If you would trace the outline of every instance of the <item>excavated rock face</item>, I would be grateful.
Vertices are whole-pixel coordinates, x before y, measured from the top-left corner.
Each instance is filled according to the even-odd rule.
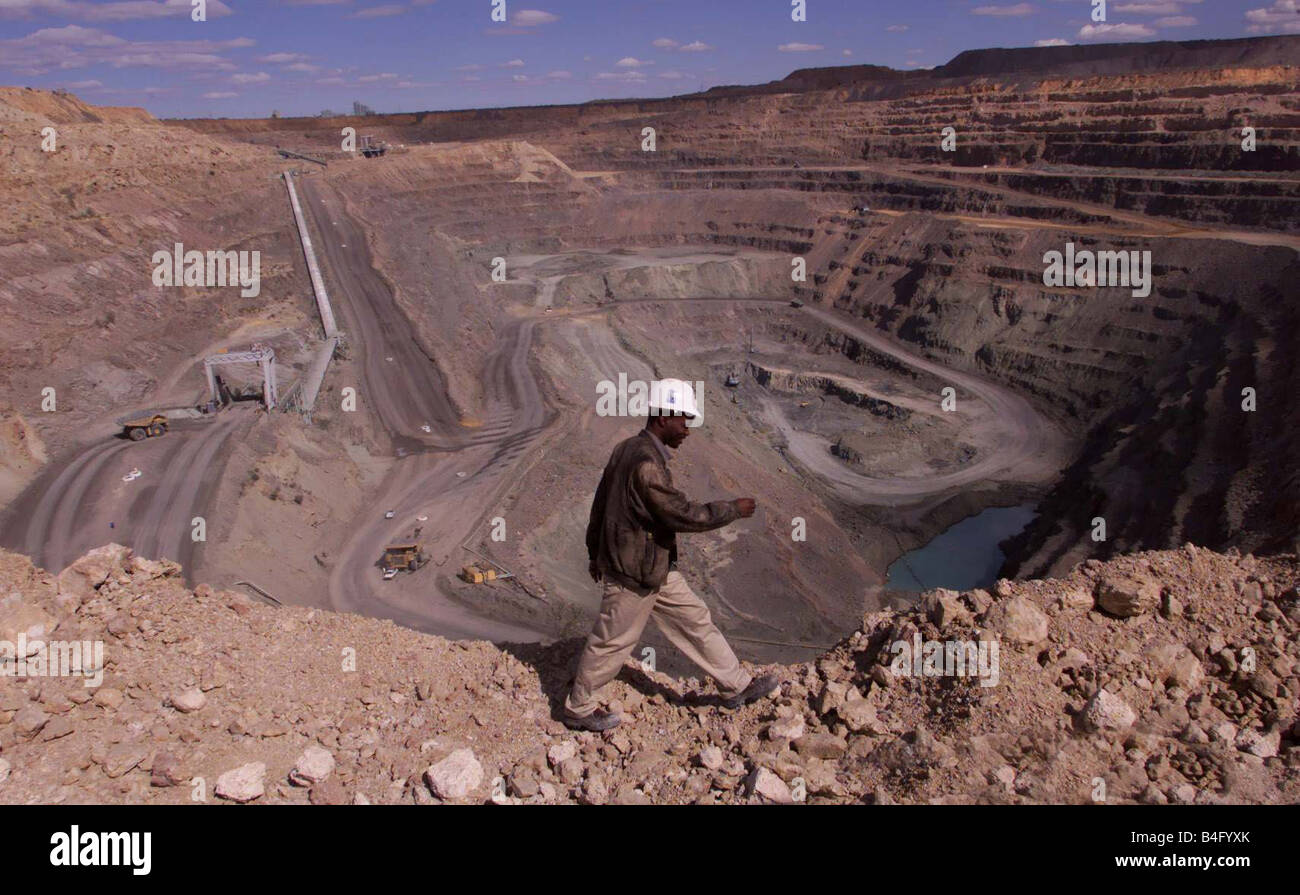
[[[1085,563],[1060,580],[1001,582],[991,591],[930,591],[914,610],[868,613],[856,633],[813,662],[777,668],[783,683],[777,697],[733,712],[720,708],[711,691],[630,665],[609,690],[607,707],[623,714],[625,724],[602,735],[569,732],[553,718],[581,643],[499,648],[486,643],[453,643],[374,619],[263,604],[229,591],[183,588],[173,565],[141,562],[128,550],[110,544],[72,564],[99,582],[78,605],[59,604],[55,578],[14,554],[0,553],[0,590],[8,608],[38,608],[48,616],[46,640],[102,640],[104,678],[88,688],[86,676],[0,675],[0,801],[189,802],[199,779],[209,800],[324,804],[414,802],[751,803],[1068,802],[1106,801],[1160,803],[1291,802],[1300,797],[1300,648],[1296,558],[1263,559],[1187,548]],[[1120,616],[1091,601],[1093,592],[1135,594],[1124,606],[1164,592],[1161,609]]]

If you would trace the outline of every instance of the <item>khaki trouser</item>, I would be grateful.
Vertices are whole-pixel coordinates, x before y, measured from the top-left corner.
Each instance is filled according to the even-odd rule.
[[[672,570],[659,590],[643,595],[607,579],[603,582],[603,598],[599,617],[580,657],[573,685],[565,703],[566,710],[573,716],[584,717],[597,709],[596,694],[616,676],[640,639],[647,621],[652,617],[667,639],[717,682],[723,697],[736,695],[749,685],[751,679],[711,619],[709,610],[678,571]]]

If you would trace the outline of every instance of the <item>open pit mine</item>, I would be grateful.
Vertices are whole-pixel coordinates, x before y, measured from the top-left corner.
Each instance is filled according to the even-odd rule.
[[[0,642],[103,642],[102,662],[82,656],[87,678],[0,676],[0,802],[188,802],[192,778],[209,779],[215,802],[1073,802],[1148,802],[1294,802],[1299,796],[1300,300],[1300,35],[1237,40],[970,51],[924,72],[864,66],[797,70],[781,81],[652,100],[331,118],[165,119],[38,89],[0,88],[0,266]],[[772,698],[729,711],[717,687],[653,625],[601,703],[624,722],[604,734],[566,730],[563,703],[603,596],[588,571],[588,516],[611,451],[646,422],[631,383],[689,382],[702,416],[671,463],[676,486],[699,502],[754,497],[754,515],[681,539],[677,565],[747,669],[778,675]],[[319,671],[312,657],[353,649],[356,672]],[[957,642],[972,673],[942,672]]]

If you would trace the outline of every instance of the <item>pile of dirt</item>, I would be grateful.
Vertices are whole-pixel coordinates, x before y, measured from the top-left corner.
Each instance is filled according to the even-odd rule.
[[[742,802],[1291,802],[1300,796],[1300,733],[1295,716],[1300,683],[1296,557],[1221,555],[1191,547],[1084,564],[1059,581],[999,582],[994,591],[929,592],[915,610],[869,613],[856,633],[813,662],[775,668],[783,682],[773,698],[733,712],[720,707],[709,685],[678,681],[630,663],[607,694],[625,724],[602,735],[570,733],[555,720],[580,640],[530,647],[449,641],[371,619],[300,608],[274,608],[233,592],[183,588],[175,563],[149,561],[111,544],[87,554],[57,576],[34,568],[24,556],[0,552],[0,638],[12,644],[25,637],[31,661],[44,654],[33,641],[103,641],[102,662],[88,650],[79,676],[14,676],[12,645],[0,684],[0,802],[20,803],[247,801],[332,803],[547,802],[623,803]],[[941,666],[925,647],[914,658],[900,651],[921,642],[969,642],[981,659],[978,676],[932,675]]]
[[[67,124],[92,123],[129,125],[134,124],[157,124],[157,120],[144,109],[137,107],[94,106],[65,91],[50,91],[30,88],[0,87],[0,121],[20,117],[20,113],[45,119],[50,123],[58,125]]]

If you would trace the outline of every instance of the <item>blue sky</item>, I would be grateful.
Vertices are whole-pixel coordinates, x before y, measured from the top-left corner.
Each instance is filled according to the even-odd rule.
[[[504,0],[507,22],[492,21],[494,0],[206,0],[206,21],[193,21],[189,0],[0,0],[0,84],[69,89],[95,104],[143,106],[160,117],[262,117],[277,109],[284,115],[313,115],[327,108],[345,112],[356,99],[382,112],[579,102],[599,98],[668,96],[723,84],[760,83],[780,78],[797,68],[872,63],[907,69],[937,66],[965,49],[1043,44],[1223,38],[1300,32],[1299,0],[1108,0],[1105,24],[1092,21],[1093,0],[806,0],[806,21],[792,21],[792,0]]]

